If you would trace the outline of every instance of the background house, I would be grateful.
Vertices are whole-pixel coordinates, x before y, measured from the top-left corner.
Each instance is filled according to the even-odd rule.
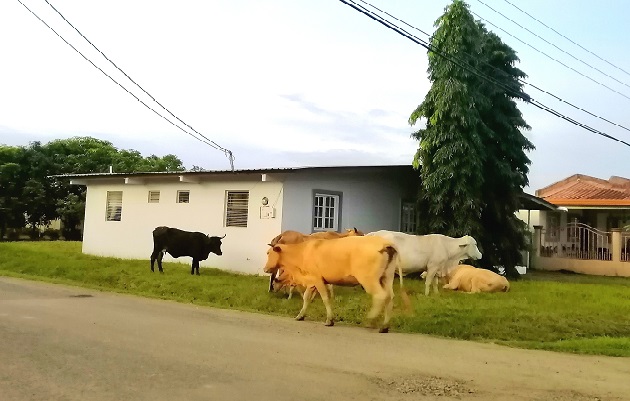
[[[538,212],[532,212],[530,225],[538,227],[535,243],[537,260],[533,267],[555,270],[562,269],[591,274],[619,275],[630,276],[630,232],[622,229],[630,224],[630,179],[614,176],[607,180],[580,174],[576,174],[536,191],[536,195],[545,200],[558,206],[559,210],[542,210]]]
[[[630,224],[630,179],[614,176],[607,180],[580,174],[576,174],[536,191],[536,195],[554,204],[567,209],[566,213],[546,211],[542,214],[540,223],[550,229],[576,221],[587,225],[601,231],[609,231],[613,228],[620,228]]]
[[[289,229],[307,233],[324,230],[340,231],[353,227],[366,232],[384,229],[411,232],[415,230],[415,218],[412,200],[416,193],[418,174],[409,165],[398,166],[323,167],[160,173],[124,173],[64,175],[72,184],[87,186],[83,242],[83,252],[96,255],[147,260],[147,270],[152,249],[152,230],[161,225],[226,237],[223,241],[222,256],[212,255],[200,265],[254,274],[262,273],[269,241],[282,231]],[[179,258],[178,261],[190,263],[190,258]]]

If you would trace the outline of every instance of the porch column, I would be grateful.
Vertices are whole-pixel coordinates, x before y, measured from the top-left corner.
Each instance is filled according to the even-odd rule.
[[[533,248],[533,252],[536,257],[540,257],[540,256],[541,235],[543,226],[539,225],[535,225],[533,227],[534,229],[534,233],[532,246]]]
[[[621,262],[621,249],[622,245],[621,236],[621,228],[611,228],[612,236],[612,244],[611,248],[612,254],[612,262]]]

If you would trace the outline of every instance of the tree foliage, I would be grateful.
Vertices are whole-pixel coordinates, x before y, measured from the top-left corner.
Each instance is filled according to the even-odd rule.
[[[529,129],[515,103],[515,99],[524,96],[519,78],[525,77],[524,73],[514,66],[518,59],[514,51],[472,17],[467,5],[462,0],[454,0],[435,24],[437,28],[431,39],[431,45],[434,50],[429,52],[429,75],[432,85],[424,100],[411,114],[408,122],[413,126],[422,118],[427,124],[412,135],[420,141],[413,165],[421,171],[422,182],[418,197],[420,217],[419,233],[440,233],[452,236],[471,235],[476,238],[484,255],[481,264],[487,267],[502,265],[511,276],[516,272],[514,266],[519,262],[521,250],[525,248],[522,224],[515,214],[519,207],[519,196],[526,184],[530,161],[525,152],[534,148],[520,130]]]
[[[26,146],[16,147],[0,145],[0,239],[4,238],[7,228],[20,228],[28,224],[31,229],[31,236],[37,235],[37,228],[46,225],[51,221],[58,218],[62,220],[64,237],[68,239],[80,239],[80,223],[83,219],[85,204],[85,188],[81,186],[71,186],[67,180],[51,178],[55,175],[79,173],[105,173],[110,171],[110,166],[116,172],[135,172],[180,171],[185,170],[182,161],[176,156],[171,154],[160,157],[155,155],[145,157],[135,150],[117,149],[111,142],[89,137],[74,137],[74,138],[54,140],[43,145],[39,142],[33,142]]]

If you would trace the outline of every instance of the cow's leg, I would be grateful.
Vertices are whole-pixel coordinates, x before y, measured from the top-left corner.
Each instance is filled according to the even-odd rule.
[[[273,271],[270,276],[269,287],[268,292],[274,292],[274,286],[273,284],[277,274],[277,271]]]
[[[437,293],[437,279],[436,275],[437,275],[439,269],[438,268],[439,266],[435,264],[430,264],[427,269],[427,274],[425,280],[425,296],[429,296],[431,286],[433,283],[435,288],[435,292]],[[434,280],[436,280],[436,283],[434,284]]]
[[[320,281],[314,284],[321,297],[326,308],[326,312],[327,316],[325,324],[327,326],[334,326],[333,314],[329,295],[327,285]]]
[[[193,259],[192,264],[191,271],[191,275],[194,275],[196,271],[196,275],[200,275],[199,270],[199,262],[197,259]]]
[[[162,263],[162,259],[163,259],[165,253],[164,250],[162,250],[158,253],[157,258],[157,262],[158,268],[160,273],[163,273]]]
[[[367,315],[367,320],[370,327],[374,327],[374,321],[377,316],[381,313],[388,299],[389,294],[381,284],[379,279],[375,280],[370,280],[370,282],[360,283],[364,288],[366,292],[372,296],[372,306],[370,310]]]
[[[154,272],[154,263],[157,258],[159,252],[154,249],[154,250],[151,255],[150,260],[151,265],[150,266],[151,271]]]
[[[384,290],[388,292],[388,297],[385,302],[384,311],[384,315],[383,324],[379,331],[381,333],[387,333],[389,330],[389,323],[393,309],[393,304],[394,292],[393,287],[394,277],[394,273],[393,268],[390,275],[388,270],[385,277],[383,282],[383,286]]]
[[[313,287],[309,286],[307,286],[303,294],[303,304],[302,308],[299,313],[296,317],[295,319],[299,321],[304,320],[305,312],[313,298],[311,295],[313,291]]]
[[[442,288],[446,289],[457,290],[459,286],[459,278],[454,278],[446,284],[444,284]]]

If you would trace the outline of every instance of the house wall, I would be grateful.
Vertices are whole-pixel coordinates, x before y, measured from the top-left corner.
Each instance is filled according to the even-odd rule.
[[[155,227],[162,225],[219,236],[226,234],[222,247],[223,256],[212,254],[201,265],[254,274],[261,273],[266,259],[267,243],[281,230],[282,211],[281,182],[261,182],[259,177],[257,181],[218,181],[195,183],[159,183],[147,185],[117,184],[90,184],[87,188],[83,252],[88,254],[147,260],[147,271],[153,246],[152,232]],[[226,190],[249,190],[248,227],[224,227]],[[106,203],[107,191],[123,191],[121,221],[106,221]],[[261,200],[265,196],[276,209],[276,218],[260,219]],[[177,190],[190,190],[190,203],[176,203]],[[148,190],[160,190],[160,203],[148,203]],[[185,257],[174,259],[166,254],[164,260],[191,264],[191,258]]]
[[[340,173],[333,176],[329,174],[325,175],[314,173],[304,173],[290,175],[284,182],[283,199],[284,208],[282,222],[282,230],[294,230],[305,233],[311,233],[313,226],[313,189],[342,192],[341,220],[339,226],[340,231],[354,227],[366,233],[382,229],[393,230],[399,230],[400,226],[401,202],[406,192],[403,184],[398,182],[396,178],[385,174],[366,177],[357,173]]]

